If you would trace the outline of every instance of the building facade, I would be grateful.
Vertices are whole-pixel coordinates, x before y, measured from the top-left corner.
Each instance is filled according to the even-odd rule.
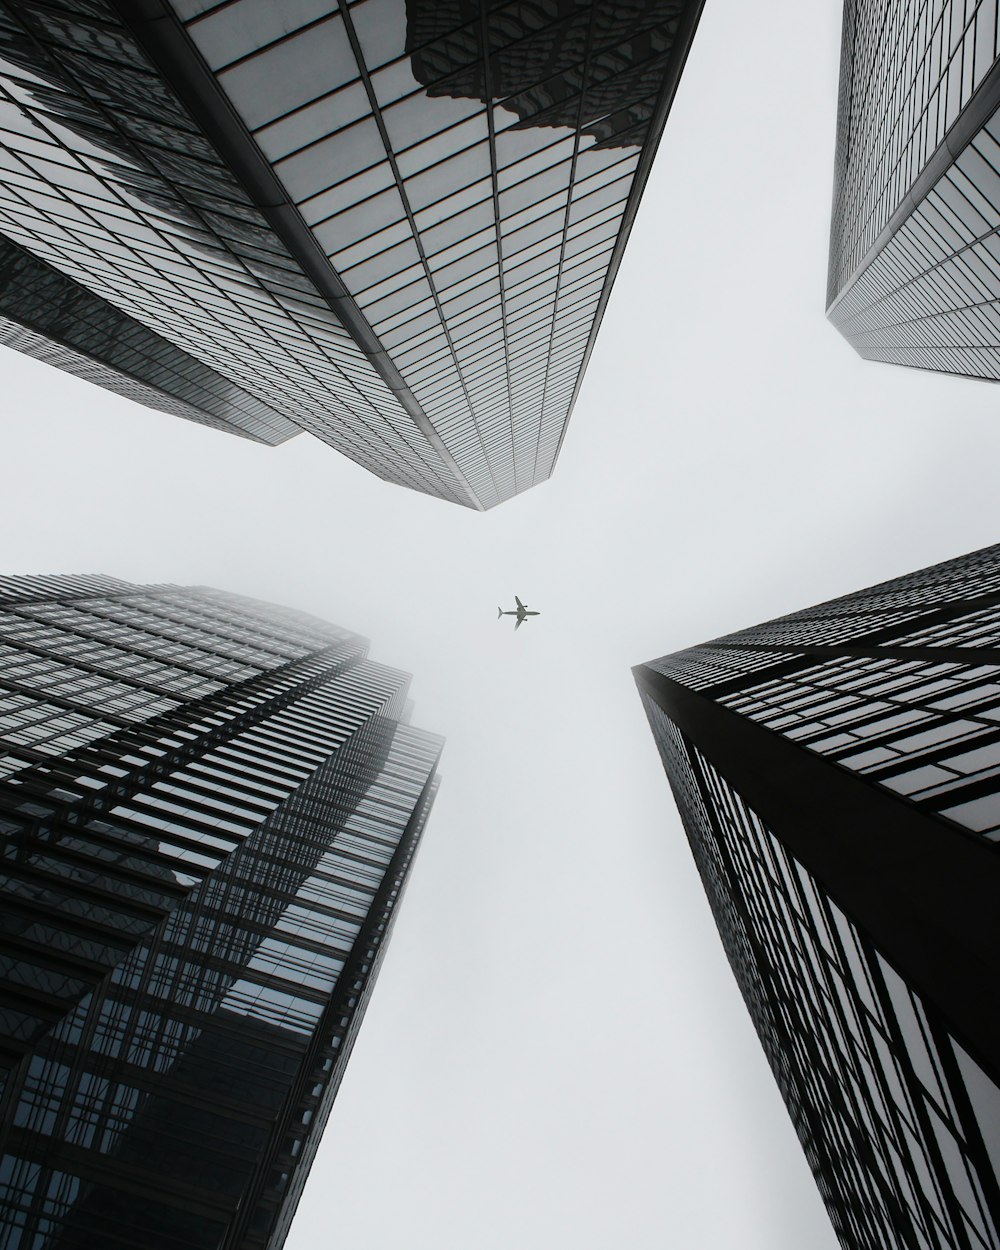
[[[1000,31],[997,0],[892,3],[888,0],[845,0],[827,316],[864,358],[990,380],[1000,379],[1000,320],[996,305],[1000,290]]]
[[[65,338],[65,324],[22,323],[21,302],[0,276],[0,340],[130,394],[172,412],[192,408],[269,443],[306,429],[386,480],[471,507],[487,509],[551,475],[704,0],[515,0],[308,0],[292,6],[194,0],[4,0],[0,5],[0,240],[34,262],[36,285],[84,288],[79,298],[105,327],[83,347]],[[166,364],[139,372],[108,345],[141,331]]]
[[[993,1250],[1000,1246],[1000,954],[996,898],[1000,897],[1000,547],[994,547],[636,667],[636,681],[724,946],[841,1243],[846,1249]]]
[[[135,586],[102,577],[0,578],[0,1245],[5,1250],[274,1250],[282,1244],[356,1036],[434,794],[441,739],[408,725],[407,675],[367,661],[365,639],[311,617],[213,590]]]

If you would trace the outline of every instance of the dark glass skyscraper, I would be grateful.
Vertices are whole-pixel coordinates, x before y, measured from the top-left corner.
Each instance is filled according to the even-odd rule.
[[[0,1245],[5,1250],[274,1250],[281,1246],[361,1021],[435,790],[441,739],[405,724],[408,676],[366,661],[364,639],[311,617],[212,590],[133,586],[102,577],[0,578]]]
[[[864,358],[993,380],[1000,380],[1000,235],[1000,41],[997,0],[937,0],[845,0],[827,315]]]
[[[0,340],[158,406],[273,443],[306,429],[385,479],[471,507],[488,508],[550,476],[695,29],[703,0],[340,0],[290,4],[202,0],[4,0],[0,5]],[[87,325],[59,312],[77,306]]]
[[[1000,1245],[1000,929],[1000,547],[994,547],[637,667],[635,677],[729,959],[841,1242],[849,1250],[895,1247],[917,1250],[993,1250]]]

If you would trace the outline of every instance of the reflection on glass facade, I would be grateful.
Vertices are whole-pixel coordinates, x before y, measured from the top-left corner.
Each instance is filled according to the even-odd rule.
[[[726,951],[840,1240],[850,1250],[887,1246],[993,1250],[1000,1247],[1000,1015],[995,1003],[1000,966],[995,922],[1000,866],[1000,549],[996,546],[639,666],[636,680]]]
[[[134,586],[107,578],[0,578],[0,1205],[2,1250],[83,1250],[105,1245],[136,1250],[278,1250],[285,1236],[363,1015],[435,790],[441,739],[408,725],[407,675],[367,661],[365,639],[305,615],[211,590]]]
[[[298,433],[297,426],[230,381],[97,297],[0,235],[0,344],[21,351],[149,407],[275,446]]]
[[[244,1],[156,0],[142,7],[105,0],[69,0],[61,6],[6,0],[0,15],[0,232],[94,294],[385,479],[470,506],[485,509],[549,477],[700,12],[701,0],[544,1],[428,0],[306,0],[291,6]]]
[[[838,132],[827,315],[850,343],[867,359],[993,380],[1000,380],[1000,326],[995,305],[1000,289],[1000,29],[997,0],[943,0],[929,5],[919,0],[845,0]]]

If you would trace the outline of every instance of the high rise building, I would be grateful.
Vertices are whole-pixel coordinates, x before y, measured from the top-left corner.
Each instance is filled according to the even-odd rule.
[[[1000,41],[997,0],[891,3],[887,0],[845,0],[827,316],[866,359],[993,380],[1000,380],[1000,235]]]
[[[365,639],[311,617],[213,590],[134,586],[103,577],[0,578],[0,1245],[6,1250],[276,1250],[282,1243],[353,1045],[433,797],[441,739],[408,725],[407,675],[367,661]]]
[[[0,0],[0,340],[153,405],[273,444],[306,429],[386,480],[474,508],[487,509],[551,475],[704,0],[351,0],[264,4],[254,0]]]
[[[636,667],[636,680],[728,957],[841,1242],[849,1250],[900,1247],[914,1250],[993,1250],[1000,1245],[1000,940],[1000,547],[994,547]]]

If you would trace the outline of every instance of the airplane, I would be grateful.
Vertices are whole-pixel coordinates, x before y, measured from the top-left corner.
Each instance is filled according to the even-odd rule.
[[[512,615],[516,616],[515,631],[521,626],[527,617],[541,615],[536,611],[529,611],[526,604],[522,603],[520,599],[515,594],[515,599],[517,606],[515,610],[505,611],[498,606],[498,619],[503,615]]]

